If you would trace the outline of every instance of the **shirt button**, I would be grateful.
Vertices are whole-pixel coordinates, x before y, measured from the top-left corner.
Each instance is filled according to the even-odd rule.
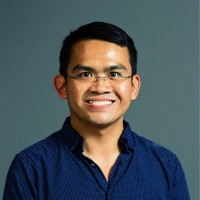
[[[95,163],[91,163],[91,167],[95,167]]]

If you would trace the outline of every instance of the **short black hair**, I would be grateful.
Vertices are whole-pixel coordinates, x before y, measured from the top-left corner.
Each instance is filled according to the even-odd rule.
[[[77,30],[71,31],[69,35],[65,37],[62,47],[60,51],[60,55],[59,59],[60,63],[60,68],[59,70],[61,75],[66,75],[68,65],[70,61],[71,53],[73,45],[78,42],[82,40],[93,39],[101,40],[113,43],[122,47],[127,47],[129,52],[130,57],[130,61],[132,68],[132,75],[135,75],[137,72],[137,51],[134,44],[133,40],[131,38],[125,31],[118,27],[112,24],[103,22],[93,22],[79,27]]]

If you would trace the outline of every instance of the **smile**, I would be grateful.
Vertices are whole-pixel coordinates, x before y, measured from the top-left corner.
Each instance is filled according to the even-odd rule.
[[[98,101],[90,100],[86,102],[89,104],[101,106],[104,105],[109,105],[113,103],[114,102],[110,100],[102,101]]]

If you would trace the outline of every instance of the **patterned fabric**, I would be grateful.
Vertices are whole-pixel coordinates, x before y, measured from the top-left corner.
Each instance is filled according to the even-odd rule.
[[[107,181],[98,165],[83,155],[83,140],[75,130],[70,127],[69,118],[67,118],[61,130],[51,135],[47,138],[24,150],[15,157],[10,167],[7,177],[4,193],[3,200],[31,200],[35,199],[42,200],[102,200],[166,200],[170,199],[177,200],[186,200],[190,199],[183,170],[180,163],[175,155],[170,151],[161,146],[146,139],[132,132],[128,123],[124,122],[124,129],[120,141],[123,146],[122,150],[113,168],[108,181]]]

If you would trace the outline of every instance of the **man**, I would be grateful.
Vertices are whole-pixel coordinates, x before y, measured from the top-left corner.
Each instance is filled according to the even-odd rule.
[[[65,39],[60,54],[60,74],[56,76],[54,81],[57,92],[62,99],[67,99],[71,115],[66,120],[61,130],[51,135],[45,139],[19,153],[13,161],[9,170],[4,192],[4,200],[9,199],[68,199],[72,200],[81,199],[110,199],[114,200],[133,199],[151,200],[160,199],[190,199],[183,170],[176,156],[168,150],[138,135],[132,131],[128,123],[122,119],[132,100],[136,100],[140,87],[140,78],[137,72],[137,52],[131,38],[121,29],[111,24],[100,22],[95,22],[83,26],[72,32]]]

